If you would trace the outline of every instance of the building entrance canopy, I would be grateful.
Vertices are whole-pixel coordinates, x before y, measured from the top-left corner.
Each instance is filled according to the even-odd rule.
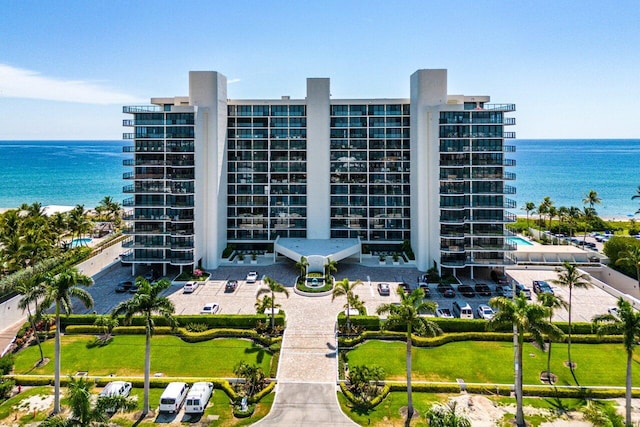
[[[345,238],[325,239],[289,238],[282,238],[278,237],[274,243],[274,251],[276,255],[280,254],[298,262],[302,256],[307,258],[317,256],[319,256],[336,261],[339,261],[353,255],[360,254],[361,250],[361,243],[359,239],[349,239]]]

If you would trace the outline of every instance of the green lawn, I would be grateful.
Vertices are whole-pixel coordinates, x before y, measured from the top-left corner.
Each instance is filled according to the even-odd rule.
[[[187,343],[174,336],[159,335],[152,338],[151,349],[151,374],[160,372],[167,376],[204,377],[234,377],[233,368],[241,360],[261,366],[268,373],[272,355],[247,339],[218,339],[197,343]],[[88,371],[90,376],[100,376],[112,374],[120,376],[143,376],[144,366],[145,336],[129,335],[116,336],[108,345],[101,347],[91,347],[87,345],[94,341],[94,336],[84,335],[68,335],[62,337],[62,353],[61,366],[63,375],[74,374],[79,371]],[[44,354],[53,360],[42,368],[33,369],[34,364],[40,358],[37,346],[29,347],[17,355],[14,370],[16,374],[53,374],[54,339],[50,339],[43,344]]]
[[[468,383],[513,383],[513,344],[509,342],[485,342],[468,341],[451,343],[435,348],[413,348],[413,380],[454,382],[458,378],[462,378]],[[581,385],[602,385],[625,386],[626,356],[621,344],[572,344],[572,357],[577,366],[575,371]],[[389,380],[404,380],[406,376],[405,356],[406,344],[402,342],[384,341],[370,341],[359,346],[348,353],[348,362],[350,366],[375,364],[383,367]],[[547,355],[530,344],[525,344],[523,355],[523,376],[525,384],[540,384],[539,377],[540,372],[546,370]],[[553,343],[551,369],[559,378],[558,385],[574,385],[569,369],[563,365],[567,357],[567,345]],[[640,369],[636,366],[633,372],[633,384],[640,383]],[[634,359],[637,366],[639,359],[637,355]]]

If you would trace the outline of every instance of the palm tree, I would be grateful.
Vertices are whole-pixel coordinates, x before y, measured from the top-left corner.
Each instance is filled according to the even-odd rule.
[[[167,297],[161,296],[162,292],[170,287],[171,283],[167,279],[162,279],[152,284],[143,278],[139,276],[136,280],[136,284],[139,288],[132,298],[117,305],[112,312],[112,316],[124,315],[124,323],[129,325],[134,315],[139,314],[143,316],[146,331],[144,379],[144,393],[143,416],[149,412],[150,368],[151,338],[153,334],[155,325],[153,315],[158,314],[162,316],[170,326],[176,326],[176,321],[173,315],[175,309],[173,304]]]
[[[638,198],[640,198],[640,186],[638,186],[638,188],[636,190],[636,194],[631,197],[632,200],[634,200]],[[635,212],[638,214],[640,214],[640,209],[639,209]]]
[[[488,304],[496,309],[496,314],[487,324],[490,330],[509,325],[513,325],[515,337],[514,344],[516,346],[514,367],[515,371],[516,413],[516,426],[525,427],[522,396],[522,377],[523,349],[525,333],[529,333],[533,340],[540,348],[544,348],[544,336],[558,337],[562,335],[561,330],[547,320],[550,309],[539,304],[529,303],[525,295],[522,293],[514,299],[503,297],[493,297]]]
[[[384,325],[385,330],[400,326],[406,327],[406,354],[407,388],[408,403],[407,418],[404,425],[409,426],[414,412],[412,397],[411,375],[412,369],[412,334],[414,330],[421,336],[435,336],[441,334],[442,331],[437,324],[419,315],[424,312],[433,312],[437,307],[435,303],[430,301],[424,301],[424,294],[423,290],[419,288],[410,293],[406,293],[399,287],[397,291],[400,298],[400,305],[389,303],[379,306],[377,310],[378,315],[388,314],[388,318]]]
[[[332,303],[336,297],[342,296],[346,296],[347,300],[346,309],[346,313],[347,319],[346,323],[347,329],[347,333],[351,332],[350,331],[350,310],[352,306],[351,303],[354,298],[354,288],[357,286],[362,284],[362,281],[358,280],[350,282],[348,278],[345,278],[341,281],[337,282],[332,290]]]
[[[121,205],[117,202],[110,196],[105,196],[99,203],[96,207],[96,211],[106,213],[106,219],[115,223],[118,223],[120,218]]]
[[[527,228],[529,228],[529,217],[530,213],[534,212],[536,208],[535,204],[536,203],[528,201],[530,202],[526,202],[523,208],[524,211],[525,209],[526,214]]]
[[[548,215],[551,207],[552,207],[554,202],[553,202],[549,196],[546,196],[541,203],[538,208],[537,211],[540,218],[541,225],[542,227],[546,227],[546,225],[543,219],[544,215]]]
[[[329,279],[332,274],[333,273],[337,273],[337,266],[338,262],[334,260],[329,258],[326,264],[325,263],[325,268],[326,280],[329,281]]]
[[[256,301],[254,305],[257,314],[262,314],[272,307],[272,303],[274,307],[274,308],[278,308],[282,306],[280,304],[276,304],[274,303],[269,295],[265,295],[261,298],[256,298]]]
[[[640,246],[631,246],[624,250],[619,253],[619,258],[615,261],[616,265],[626,265],[630,267],[635,267],[636,271],[636,277],[638,281],[638,288],[640,291]]]
[[[23,310],[27,309],[28,318],[36,340],[40,355],[38,365],[42,364],[44,360],[44,356],[40,339],[36,326],[36,322],[40,314],[38,307],[38,301],[44,296],[44,288],[41,283],[41,276],[35,275],[28,275],[13,285],[13,290],[17,292],[22,296],[18,304],[18,307]],[[34,313],[32,313],[31,308],[32,303],[34,306]],[[31,267],[29,270],[33,270]]]
[[[303,256],[300,259],[300,261],[296,263],[296,267],[299,268],[300,272],[300,276],[301,278],[305,276],[306,272],[306,269],[309,264],[307,258]]]
[[[568,362],[571,373],[577,385],[580,385],[575,375],[574,368],[571,357],[571,345],[572,323],[572,292],[574,288],[587,288],[590,284],[590,277],[586,274],[580,273],[575,264],[565,262],[563,266],[564,271],[559,271],[558,278],[550,281],[556,285],[567,287],[569,290],[568,313],[568,339],[567,343],[568,357]]]
[[[271,331],[274,332],[275,328],[275,293],[283,293],[288,299],[289,293],[286,287],[275,280],[267,276],[263,277],[263,283],[266,284],[267,288],[262,288],[258,291],[257,296],[260,296],[261,294],[270,293],[271,297]]]
[[[640,313],[633,308],[629,302],[619,297],[617,304],[617,316],[607,314],[594,317],[593,320],[597,334],[623,334],[623,342],[627,355],[626,384],[626,426],[632,426],[631,411],[632,369],[633,361],[633,353],[640,337]]]
[[[600,204],[601,200],[598,196],[597,192],[594,190],[590,190],[586,195],[586,196],[583,200],[583,204],[587,205],[588,204],[591,209],[595,211],[594,206],[596,204]]]
[[[54,414],[60,413],[60,355],[61,351],[60,346],[60,314],[63,312],[68,315],[72,312],[72,304],[71,299],[74,298],[78,300],[87,308],[93,307],[93,299],[89,293],[79,286],[90,286],[93,282],[91,278],[80,273],[74,268],[68,268],[56,275],[46,275],[42,283],[44,290],[44,298],[41,306],[41,310],[45,310],[55,304],[55,322],[56,326],[55,335],[55,363],[54,394]]]
[[[551,205],[548,210],[549,224],[549,230],[553,229],[552,228],[552,224],[553,218],[554,218],[558,215],[558,211],[556,207],[552,205]]]
[[[568,305],[566,301],[561,297],[549,292],[545,292],[538,295],[538,300],[541,305],[549,309],[549,323],[551,323],[554,312],[556,309],[561,308],[567,309]],[[552,384],[551,375],[550,365],[551,357],[551,349],[552,341],[551,337],[548,337],[547,352],[547,377],[549,384]]]

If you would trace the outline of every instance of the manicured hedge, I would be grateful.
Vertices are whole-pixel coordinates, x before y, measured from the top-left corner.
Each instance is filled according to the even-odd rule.
[[[198,323],[205,324],[210,328],[252,329],[256,327],[257,322],[265,322],[270,321],[270,316],[263,314],[257,314],[255,315],[178,315],[174,316],[177,321],[179,326],[185,326],[190,323]],[[72,315],[61,317],[61,323],[63,330],[66,326],[73,325],[94,325],[97,315]],[[169,326],[165,318],[160,316],[152,316],[156,327]],[[131,326],[144,326],[144,318],[141,316],[132,317]],[[276,325],[281,326],[285,326],[285,318],[283,314],[279,314],[274,317]],[[120,325],[124,325],[124,317],[118,317]]]
[[[350,316],[350,321],[352,326],[368,331],[376,331],[380,330],[380,318],[377,316],[370,316],[359,315],[355,316]],[[338,323],[339,327],[346,325],[346,316],[342,311],[338,316]]]
[[[250,398],[248,400],[249,403],[255,403],[259,402],[262,398],[269,394],[274,390],[276,383],[275,381],[272,381],[262,390]]]
[[[414,335],[412,337],[412,344],[417,347],[437,347],[451,342],[468,341],[512,341],[514,335],[510,332],[466,332],[462,333],[447,333],[434,337],[421,337]],[[338,341],[341,348],[351,348],[368,340],[406,340],[406,333],[389,331],[366,331],[361,334],[352,338],[346,338],[340,337]],[[622,343],[622,335],[610,335],[606,336],[590,335],[572,335],[572,343],[598,344],[603,343]],[[527,333],[525,337],[525,341],[530,342],[530,337]],[[569,338],[565,335],[562,341],[566,342]]]

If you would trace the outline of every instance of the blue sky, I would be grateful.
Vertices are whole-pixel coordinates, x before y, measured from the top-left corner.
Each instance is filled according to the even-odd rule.
[[[640,2],[636,1],[426,1],[164,1],[0,1],[0,139],[121,139],[122,105],[148,104],[150,97],[187,95],[188,70],[218,70],[230,79],[229,98],[254,98],[305,97],[306,77],[331,77],[331,94],[336,98],[409,97],[409,75],[419,68],[447,68],[450,94],[490,95],[493,102],[517,103],[517,138],[640,138],[636,108],[640,95]]]

